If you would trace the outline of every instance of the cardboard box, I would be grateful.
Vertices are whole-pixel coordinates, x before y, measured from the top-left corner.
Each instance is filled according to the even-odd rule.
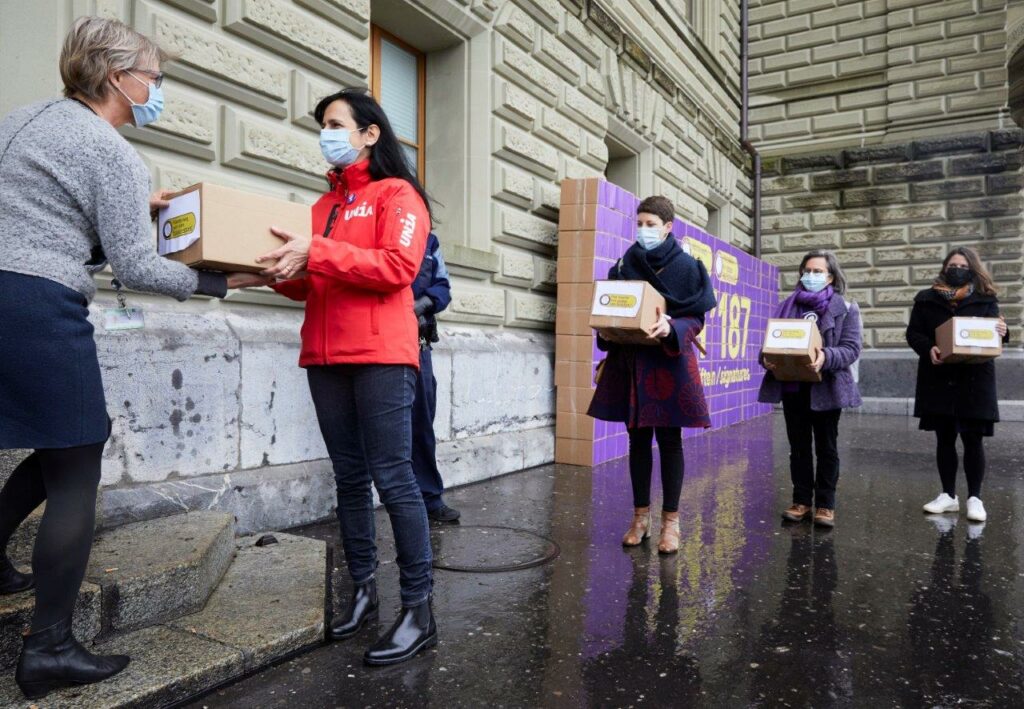
[[[665,298],[646,281],[634,281],[611,280],[595,282],[589,321],[589,325],[610,341],[628,344],[657,345],[658,341],[651,338],[648,333],[657,324],[659,311],[664,313],[666,307]]]
[[[555,462],[562,464],[592,467],[594,458],[593,451],[593,442],[575,439],[564,439],[556,438],[555,445]]]
[[[568,283],[562,284],[557,287],[557,303],[558,307],[564,307],[572,309],[589,309],[592,303],[593,291],[593,282],[588,283]]]
[[[595,390],[588,388],[562,387],[556,389],[556,417],[560,416],[564,413],[585,415],[589,407]]]
[[[555,369],[555,387],[594,388],[594,365],[589,362],[557,361]]]
[[[981,363],[1002,355],[1002,339],[996,330],[999,320],[995,318],[965,317],[952,317],[936,329],[936,343],[939,349],[944,363]]]
[[[569,335],[584,336],[588,337],[592,336],[592,331],[589,325],[589,319],[590,313],[589,309],[579,309],[557,308],[556,313],[556,335]]]
[[[558,231],[558,254],[559,258],[565,257],[593,259],[596,254],[597,232],[593,230],[575,230],[571,231]]]
[[[558,228],[559,232],[568,231],[603,231],[609,233],[617,233],[621,230],[626,229],[631,222],[627,217],[606,207],[594,204],[577,204],[560,206]]]
[[[254,259],[280,247],[285,242],[268,231],[272,225],[306,237],[312,232],[310,206],[242,191],[204,182],[193,185],[171,196],[169,208],[159,210],[157,244],[158,252],[167,258],[197,268],[230,272],[258,272],[273,264],[257,264]]]
[[[599,203],[601,185],[603,181],[599,178],[587,178],[583,179],[564,179],[561,184],[561,192],[560,201],[561,205],[588,204],[595,204]]]
[[[556,335],[556,362],[583,362],[589,364],[593,362],[594,346],[594,339],[592,335],[585,336],[565,335]]]
[[[818,352],[822,347],[822,339],[816,324],[812,320],[796,319],[769,319],[762,354],[765,361],[776,365],[773,375],[779,381],[806,382],[820,382],[822,378],[821,372],[815,372],[806,366],[814,362]]]
[[[594,274],[595,262],[593,258],[559,257],[557,261],[557,285],[573,283],[593,283],[594,279]]]
[[[563,412],[557,415],[556,422],[556,438],[579,440],[591,442],[594,440],[595,426],[595,420],[585,414],[572,414]]]

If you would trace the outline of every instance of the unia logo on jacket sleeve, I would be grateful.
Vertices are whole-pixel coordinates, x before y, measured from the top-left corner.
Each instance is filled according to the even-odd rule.
[[[403,226],[400,238],[400,244],[405,247],[411,246],[416,223],[416,216],[412,213],[406,213],[399,221]]]

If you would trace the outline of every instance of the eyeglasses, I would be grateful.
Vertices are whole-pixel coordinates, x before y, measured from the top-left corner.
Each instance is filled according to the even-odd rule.
[[[155,71],[147,70],[139,68],[133,68],[132,70],[146,75],[152,78],[155,87],[160,88],[164,78],[164,73]]]

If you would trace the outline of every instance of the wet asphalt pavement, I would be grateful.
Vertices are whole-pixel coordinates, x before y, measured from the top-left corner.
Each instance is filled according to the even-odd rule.
[[[940,491],[933,456],[933,434],[917,431],[914,418],[845,415],[840,426],[842,466],[834,531],[781,522],[779,512],[789,503],[788,454],[781,414],[686,440],[680,554],[660,558],[654,540],[628,551],[619,544],[631,518],[631,497],[625,460],[593,469],[548,465],[449,492],[447,502],[463,511],[462,526],[433,530],[437,563],[450,568],[435,570],[435,609],[440,631],[440,646],[407,663],[389,668],[364,668],[361,653],[393,621],[398,609],[397,572],[387,515],[379,511],[381,621],[348,641],[323,646],[198,700],[191,707],[625,707],[639,706],[774,707],[1022,707],[1024,697],[1024,424],[1001,424],[986,445],[988,472],[983,497],[990,516],[986,525],[969,524],[963,514],[929,518],[919,508]],[[350,590],[340,547],[335,550],[334,605],[346,603]],[[337,524],[321,524],[298,531],[337,543]],[[515,572],[494,569],[539,563]],[[452,568],[489,568],[485,574]],[[967,496],[961,471],[961,501]]]

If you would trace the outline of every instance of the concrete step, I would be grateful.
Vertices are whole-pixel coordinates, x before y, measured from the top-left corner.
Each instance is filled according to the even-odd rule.
[[[7,551],[9,558],[19,564],[26,564],[30,563],[34,543],[39,526],[46,508],[45,501],[29,515],[19,526],[11,538]],[[101,529],[103,525],[102,504],[102,491],[97,495],[95,525],[96,530]]]
[[[81,641],[91,640],[99,636],[141,628],[196,612],[204,606],[231,562],[235,551],[232,515],[218,512],[198,512],[128,525],[101,533],[95,540],[84,585],[78,599],[75,626]],[[35,593],[30,592],[0,597],[0,667],[8,666],[16,660],[21,644],[21,632],[29,624]]]
[[[195,612],[203,607],[230,565],[235,553],[233,514],[218,512],[195,512],[121,526],[100,534],[94,543],[86,578],[103,589],[103,616],[102,633],[139,629]]]
[[[22,632],[30,626],[35,602],[34,591],[31,590],[11,595],[0,595],[0,672],[13,671],[13,666],[16,662],[22,646]],[[101,588],[95,584],[84,582],[76,602],[73,625],[75,636],[83,642],[91,641],[99,635],[101,627]],[[28,568],[22,564],[18,566],[22,571],[29,572]]]
[[[265,666],[295,652],[323,643],[327,562],[326,545],[321,541],[284,534],[276,534],[279,543],[261,547],[254,546],[256,536],[237,539],[237,555],[203,610],[168,623],[114,636],[92,648],[95,653],[126,653],[134,659],[123,673],[103,683],[55,692],[43,700],[29,702],[22,697],[9,670],[0,680],[0,707],[92,709],[152,708],[174,704]]]

